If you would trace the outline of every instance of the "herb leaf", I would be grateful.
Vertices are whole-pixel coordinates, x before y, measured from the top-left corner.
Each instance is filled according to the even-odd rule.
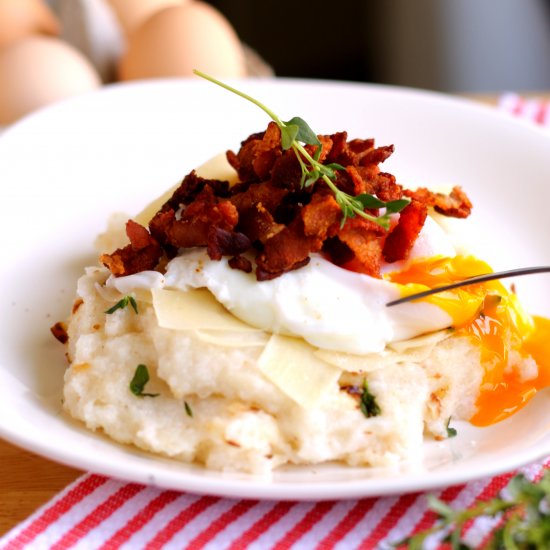
[[[336,163],[330,163],[325,165],[324,164],[325,168],[333,170],[345,170],[345,167],[340,164]]]
[[[284,150],[287,150],[291,148],[299,132],[299,127],[295,125],[286,125],[281,128],[281,145]]]
[[[288,126],[296,127],[297,131],[294,137],[295,140],[306,144],[320,146],[321,143],[314,131],[310,127],[302,118],[298,117],[294,117],[285,123],[284,121],[285,126],[290,127]]]
[[[368,384],[366,379],[364,379],[363,387],[363,391],[361,395],[360,402],[360,409],[363,414],[368,418],[372,417],[377,416],[381,414],[381,410],[377,403],[374,395],[370,393],[368,388]]]
[[[193,412],[190,406],[187,401],[184,401],[184,407],[186,412],[188,416],[192,418],[193,416]]]
[[[127,295],[120,300],[112,307],[105,311],[106,314],[111,314],[119,309],[123,309],[130,305],[137,315],[138,309],[137,303],[134,297]]]
[[[376,209],[384,207],[386,203],[375,196],[370,194],[362,193],[353,198],[360,203],[364,208],[372,209]]]
[[[446,426],[447,437],[450,438],[457,436],[457,430],[454,428],[450,427],[450,425],[451,417],[449,417],[447,421]]]
[[[149,373],[147,367],[143,364],[139,364],[129,385],[130,391],[135,395],[139,397],[155,397],[159,395],[158,393],[154,394],[150,393],[146,393],[143,391],[150,378]]]
[[[308,173],[303,175],[304,180],[302,186],[303,187],[308,187],[315,183],[319,178],[321,175],[319,171],[317,170],[312,170],[312,171]]]
[[[395,213],[399,213],[410,203],[410,199],[400,199],[396,200],[385,202],[386,214]]]
[[[465,510],[455,510],[433,496],[428,497],[428,505],[439,516],[439,521],[431,528],[393,544],[394,547],[421,548],[423,543],[430,534],[441,533],[446,535],[444,540],[452,543],[452,548],[463,549],[471,548],[461,538],[464,526],[471,520],[482,517],[500,517],[503,523],[491,534],[491,540],[486,541],[484,548],[501,549],[511,549],[550,548],[550,470],[547,471],[538,483],[529,481],[522,473],[513,478],[499,496],[488,501],[482,501]]]

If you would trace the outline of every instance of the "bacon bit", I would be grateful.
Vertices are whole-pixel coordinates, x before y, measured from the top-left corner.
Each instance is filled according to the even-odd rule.
[[[250,247],[250,241],[246,236],[232,231],[238,220],[238,212],[234,205],[228,200],[221,200],[215,196],[211,185],[207,185],[197,196],[194,202],[185,208],[179,221],[173,209],[161,211],[154,216],[149,225],[152,234],[164,244],[176,249],[200,246],[207,246],[211,259],[220,259],[223,254],[238,254]]]
[[[343,131],[344,132],[338,132],[331,135],[330,138],[332,142],[332,146],[330,150],[327,155],[326,162],[329,163],[334,163],[339,161],[336,159],[341,159],[343,154],[346,149],[347,145],[347,132]],[[325,136],[318,136],[322,143],[322,138]],[[373,143],[375,141],[369,140]]]
[[[351,165],[356,166],[361,166],[376,165],[384,161],[393,153],[394,149],[393,145],[375,148],[373,139],[355,139],[346,143],[338,154],[329,154],[330,162],[335,162],[347,166]]]
[[[333,141],[331,136],[322,135],[317,137],[321,143],[321,152],[319,156],[319,162],[324,163],[326,160],[328,155],[333,147]],[[316,152],[318,146],[307,145],[306,150],[313,156]]]
[[[270,181],[248,185],[246,189],[234,194],[230,199],[231,203],[235,206],[240,215],[256,206],[260,202],[269,212],[273,213],[280,204],[285,196],[289,193],[288,189],[282,188],[275,185]]]
[[[373,193],[377,195],[383,201],[387,202],[401,199],[403,196],[403,187],[397,183],[395,177],[391,174],[383,172],[378,172],[374,178],[373,185],[374,188]]]
[[[162,249],[158,242],[153,238],[145,228],[133,220],[129,220],[126,225],[126,231],[127,235],[130,240],[130,244],[110,254],[104,254],[100,257],[100,261],[116,276],[128,275],[147,270],[155,269],[163,253]]]
[[[259,242],[264,243],[282,230],[286,226],[275,222],[273,217],[269,211],[260,202],[240,214],[239,229],[247,235],[252,242]]]
[[[208,231],[207,248],[209,257],[213,260],[220,260],[225,255],[237,255],[246,251],[251,247],[251,242],[249,238],[242,233],[222,229],[221,227],[211,226]]]
[[[227,181],[208,179],[203,178],[197,175],[194,169],[184,178],[179,186],[175,191],[172,196],[163,206],[161,211],[172,209],[176,211],[183,205],[189,204],[208,186],[214,193],[218,197],[229,197],[229,184]]]
[[[393,154],[394,150],[394,145],[375,148],[370,148],[366,150],[361,152],[358,156],[358,165],[363,166],[376,165],[383,162]]]
[[[257,256],[256,261],[258,267],[257,274],[258,280],[267,280],[278,276],[287,271],[293,270],[306,265],[304,262],[309,261],[309,254],[320,250],[322,246],[322,240],[318,238],[305,236],[302,220],[296,219],[273,237],[265,243],[263,251]]]
[[[72,313],[73,315],[76,314],[76,313],[82,304],[84,303],[82,299],[80,298],[79,298],[75,300],[72,307]]]
[[[364,193],[368,193],[372,194],[374,191],[374,187],[372,184],[372,174],[365,174],[365,170],[360,167],[350,165],[346,167],[346,172],[350,179],[351,185],[348,193],[355,196]]]
[[[268,179],[269,173],[275,162],[282,153],[280,145],[281,141],[281,136],[279,128],[275,122],[270,122],[266,131],[262,133],[252,135],[242,143],[239,151],[236,155],[230,151],[226,152],[228,161],[237,172],[241,181],[245,182],[252,181],[264,181]]]
[[[131,245],[134,250],[142,250],[153,244],[153,242],[150,235],[145,228],[133,220],[129,220],[126,225],[126,231],[127,235],[130,240]]]
[[[322,252],[325,257],[334,264],[356,272],[358,270],[348,266],[350,262],[356,258],[352,250],[336,236],[327,239],[323,244]]]
[[[206,222],[228,230],[233,228],[236,224],[238,220],[238,212],[234,205],[228,200],[221,200],[215,196],[212,187],[206,186],[191,204],[185,208],[180,219],[185,220]]]
[[[414,244],[424,224],[427,214],[427,207],[419,201],[413,199],[409,205],[401,212],[398,223],[390,232],[385,241],[382,253],[386,261],[390,263],[405,259],[408,255]]]
[[[287,269],[283,272],[270,272],[263,270],[260,264],[258,263],[256,270],[257,281],[265,281],[274,279],[278,277],[284,273],[298,269],[307,265],[311,261],[309,256],[302,260],[296,261],[292,266],[292,267]]]
[[[373,222],[360,218],[347,219],[345,226],[339,232],[338,237],[354,254],[354,259],[343,266],[354,271],[380,278],[380,269],[382,245],[381,237],[385,234],[385,230]]]
[[[277,208],[288,193],[289,190],[274,186],[270,181],[262,184],[252,184],[245,190],[231,197],[231,203],[236,207],[239,219],[237,229],[247,235],[252,243],[258,242],[263,243],[284,228],[284,226],[276,222],[273,216]]]
[[[49,329],[53,335],[60,343],[65,344],[67,343],[69,339],[67,331],[67,327],[65,323],[61,322],[57,322]]]
[[[298,191],[300,190],[301,170],[299,162],[296,156],[292,150],[287,150],[278,158],[273,167],[271,174],[271,181],[273,185],[287,189]]]
[[[327,194],[320,192],[312,194],[311,202],[302,208],[300,213],[304,229],[304,235],[307,237],[317,237],[323,241],[335,234],[338,230],[342,216],[342,211],[332,194]]]
[[[228,263],[231,268],[240,270],[246,273],[252,273],[252,262],[244,256],[238,255],[230,259],[229,259]]]
[[[228,182],[201,178],[193,171],[185,177],[172,196],[154,216],[147,229],[132,221],[126,227],[131,244],[99,258],[117,277],[148,269],[160,269],[182,248],[205,247],[210,258],[217,260],[229,255],[229,266],[250,273],[255,269],[257,280],[265,281],[306,265],[312,253],[321,252],[334,263],[351,270],[379,277],[381,260],[393,262],[407,257],[424,223],[428,206],[448,216],[464,217],[469,214],[472,206],[467,196],[456,186],[448,196],[421,188],[415,191],[404,191],[393,175],[381,171],[379,165],[394,152],[393,145],[376,147],[373,139],[349,139],[346,132],[318,136],[321,143],[320,162],[340,164],[345,169],[336,171],[334,183],[339,189],[354,196],[365,193],[374,195],[386,202],[409,197],[413,200],[401,213],[398,221],[389,233],[378,225],[360,217],[351,218],[341,227],[342,211],[332,192],[321,179],[302,189],[300,163],[293,150],[282,150],[279,126],[272,122],[264,132],[253,134],[243,141],[238,152],[227,151],[227,159],[239,174],[240,182],[230,187]],[[308,153],[314,154],[317,146],[307,145]]]
[[[408,190],[404,191],[405,195],[422,203],[429,207],[433,207],[436,211],[450,217],[465,218],[469,216],[473,207],[472,203],[460,187],[455,186],[449,195],[433,192],[425,188],[420,188],[415,191]]]

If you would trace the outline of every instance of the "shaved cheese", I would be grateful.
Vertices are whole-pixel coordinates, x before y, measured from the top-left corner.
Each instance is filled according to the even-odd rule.
[[[238,176],[235,170],[227,163],[226,155],[222,153],[209,160],[195,170],[198,176],[208,179],[228,180],[230,184],[234,183],[238,180]],[[160,208],[170,199],[174,192],[180,185],[180,182],[169,189],[159,197],[146,206],[141,212],[134,217],[134,220],[144,226],[147,226],[150,221]]]
[[[331,390],[337,389],[337,383],[342,371],[315,356],[314,348],[301,339],[273,334],[258,361],[259,368],[281,391],[305,409],[312,409],[318,406]]]
[[[206,343],[226,347],[236,347],[240,348],[249,347],[261,347],[265,346],[269,338],[268,334],[260,331],[253,332],[251,331],[231,331],[209,330],[196,330],[194,333],[198,339]]]
[[[206,162],[196,169],[197,175],[203,178],[210,179],[216,179],[224,181],[228,181],[230,185],[238,182],[238,175],[234,168],[229,164],[225,153],[220,153]]]
[[[321,349],[318,349],[314,352],[316,357],[338,368],[347,372],[360,373],[375,371],[395,362],[388,358],[388,353],[384,351],[376,354],[357,355]]]
[[[153,304],[159,327],[177,330],[197,330],[201,329],[210,330],[242,332],[254,331],[259,333],[260,330],[245,323],[236,318],[220,304],[207,289],[194,289],[186,291],[152,288]]]
[[[397,342],[391,342],[387,346],[397,352],[403,352],[417,348],[427,346],[433,347],[438,343],[449,337],[452,332],[451,330],[443,330],[423,335],[410,339]]]
[[[179,183],[173,186],[160,196],[147,205],[142,211],[132,219],[144,227],[147,227],[149,223],[154,216],[158,211],[172,196],[175,190],[179,187]]]
[[[326,362],[347,372],[358,373],[371,372],[400,363],[411,362],[421,362],[428,358],[436,344],[447,338],[452,333],[448,329],[404,341],[390,343],[382,353],[359,355],[351,354],[321,349],[315,350],[315,355]]]

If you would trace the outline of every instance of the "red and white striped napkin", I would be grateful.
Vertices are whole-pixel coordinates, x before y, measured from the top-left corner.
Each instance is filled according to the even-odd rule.
[[[368,549],[389,547],[390,543],[431,527],[437,517],[427,507],[426,494],[419,493],[357,500],[310,502],[283,502],[229,499],[175,492],[106,478],[100,475],[88,474],[81,477],[25,521],[0,539],[0,550],[33,549],[104,549],[125,548],[254,549],[364,548]],[[498,494],[516,472],[505,474],[443,489],[433,494],[453,507],[464,508],[479,500],[487,500]],[[499,109],[550,127],[550,106],[548,101],[525,100],[514,94],[505,94],[500,98]],[[470,523],[465,533],[465,540],[473,547],[480,547],[496,525],[494,521],[483,518]],[[537,480],[550,465],[550,458],[520,469],[530,480]],[[437,548],[441,540],[433,536],[426,547]]]
[[[535,98],[526,99],[519,95],[514,93],[506,93],[501,96],[498,103],[499,109],[519,117],[550,128],[550,100],[546,100]]]
[[[79,479],[27,520],[10,532],[0,543],[3,550],[30,548],[58,550],[71,548],[88,549],[142,548],[189,549],[276,549],[389,548],[391,543],[432,526],[437,518],[427,507],[425,494],[420,493],[356,500],[308,502],[237,500],[181,493],[109,479],[98,475],[88,474]],[[477,501],[490,499],[502,489],[516,472],[474,481],[464,485],[452,486],[434,493],[437,497],[454,507],[465,508]],[[481,518],[467,526],[464,538],[473,547],[479,547],[496,526],[497,520]],[[550,465],[550,459],[520,469],[530,480],[538,480]],[[436,535],[427,547],[437,548],[440,540]]]

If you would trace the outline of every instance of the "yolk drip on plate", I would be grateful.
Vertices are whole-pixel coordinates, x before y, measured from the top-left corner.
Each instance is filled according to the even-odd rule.
[[[507,418],[526,404],[538,390],[550,385],[550,320],[539,317],[531,317],[523,311],[516,296],[496,280],[487,283],[467,286],[433,295],[423,299],[446,311],[453,320],[453,326],[457,331],[474,339],[481,349],[481,359],[485,373],[477,403],[477,411],[471,420],[474,425],[486,426]],[[442,257],[414,262],[402,271],[387,274],[389,280],[403,285],[403,296],[459,281],[474,276],[492,272],[489,265],[474,257],[461,255],[452,258]],[[530,355],[538,365],[538,376],[529,380],[523,380],[518,370],[513,368],[515,362]]]

